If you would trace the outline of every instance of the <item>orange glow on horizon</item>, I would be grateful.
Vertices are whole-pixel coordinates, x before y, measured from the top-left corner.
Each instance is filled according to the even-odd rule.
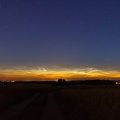
[[[83,79],[81,80],[88,79],[120,79],[120,71],[110,70],[101,70],[93,68],[86,68],[82,69],[74,68],[69,69],[67,68],[56,69],[44,68],[23,68],[25,67],[21,68],[7,69],[0,70],[0,80],[24,80],[22,81],[27,80],[57,80],[59,78],[63,78],[67,80],[73,80],[80,79],[78,80]]]

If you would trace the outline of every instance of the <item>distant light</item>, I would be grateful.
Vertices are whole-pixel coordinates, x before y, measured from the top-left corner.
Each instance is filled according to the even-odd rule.
[[[115,82],[115,84],[120,84],[120,82]]]
[[[12,81],[10,82],[14,82],[16,81]]]

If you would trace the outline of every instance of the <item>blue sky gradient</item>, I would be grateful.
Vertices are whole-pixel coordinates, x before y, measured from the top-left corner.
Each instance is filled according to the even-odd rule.
[[[65,68],[88,68],[90,67],[100,69],[108,69],[119,70],[120,66],[120,53],[119,55],[120,47],[120,11],[120,0],[62,0],[58,1],[54,0],[0,0],[0,64],[1,68],[9,66],[59,66]]]

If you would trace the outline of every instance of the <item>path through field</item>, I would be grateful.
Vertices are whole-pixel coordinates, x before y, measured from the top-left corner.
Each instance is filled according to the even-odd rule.
[[[58,105],[56,100],[53,94],[51,93],[49,94],[48,95],[48,96],[45,107],[43,112],[42,119],[40,120],[65,120],[65,118],[59,106]]]
[[[39,107],[40,107],[39,104],[40,106],[39,97],[38,98],[39,94],[36,94],[29,99],[22,103],[14,106],[5,111],[1,113],[0,114],[0,120],[29,120],[27,119],[31,120],[29,119],[40,120],[38,119],[43,120],[65,120],[65,117],[60,108],[53,94],[51,93],[49,93],[47,97],[47,99],[45,105],[43,109],[42,115],[40,114]],[[27,107],[27,110],[29,105],[30,107],[31,105],[30,111],[27,113],[26,114],[26,111],[24,115],[23,112]],[[33,105],[34,106],[31,106],[36,100],[36,106],[37,104],[38,108]],[[31,111],[37,109],[39,110],[36,113],[32,112]]]
[[[20,112],[21,113],[22,110],[32,102],[35,101],[33,100],[37,98],[39,94],[35,94],[35,95],[31,97],[31,98],[20,104],[16,105],[1,113],[0,114],[0,120],[10,120],[17,116]]]

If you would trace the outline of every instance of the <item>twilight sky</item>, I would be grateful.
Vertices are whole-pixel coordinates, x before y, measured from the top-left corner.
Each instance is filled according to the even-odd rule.
[[[101,78],[120,79],[120,53],[119,55],[120,47],[120,0],[0,0],[0,78],[3,79],[20,79],[18,78],[27,80],[32,79],[56,79],[62,77],[68,79],[76,79]]]

